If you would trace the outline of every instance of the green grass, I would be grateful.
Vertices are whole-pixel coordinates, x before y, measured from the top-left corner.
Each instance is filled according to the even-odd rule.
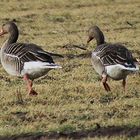
[[[121,82],[109,81],[112,91],[111,93],[106,93],[104,90],[99,77],[93,69],[91,65],[90,57],[84,58],[79,57],[71,59],[67,58],[63,59],[55,59],[56,63],[60,64],[64,67],[59,70],[53,70],[48,73],[48,77],[34,81],[34,87],[39,94],[37,97],[32,97],[27,94],[25,83],[20,79],[9,76],[1,66],[0,69],[0,116],[0,135],[4,136],[17,135],[28,133],[43,133],[53,131],[57,131],[62,132],[67,131],[69,132],[96,128],[96,122],[102,127],[113,126],[125,126],[129,127],[140,126],[140,78],[139,74],[129,76],[127,80],[127,93],[123,93]],[[139,0],[123,0],[104,0],[100,1],[96,0],[70,0],[72,1],[66,0],[44,0],[38,1],[26,0],[22,1],[16,0],[11,1],[4,0],[0,2],[0,23],[1,25],[7,21],[14,19],[16,20],[20,31],[19,42],[29,42],[37,44],[47,51],[70,55],[73,54],[77,55],[88,52],[73,48],[65,48],[62,46],[69,43],[76,44],[86,43],[87,35],[87,29],[92,25],[98,25],[104,33],[107,42],[120,42],[126,45],[128,49],[132,50],[134,56],[139,58],[140,34],[139,30],[140,26],[140,22],[139,18],[140,12],[140,4]],[[92,41],[88,47],[88,51],[92,51],[96,47],[96,42]],[[125,136],[119,137],[116,136],[112,139],[127,139]],[[6,37],[4,37],[0,39],[1,46]],[[133,26],[128,25],[129,21]],[[105,137],[101,139],[109,139]],[[140,138],[132,138],[136,140]]]

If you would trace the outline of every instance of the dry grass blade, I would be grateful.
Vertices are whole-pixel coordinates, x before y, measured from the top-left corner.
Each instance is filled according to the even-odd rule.
[[[72,48],[78,48],[82,50],[86,50],[86,47],[85,49],[86,45],[82,44],[80,45],[70,44],[66,44],[61,47],[69,49]]]

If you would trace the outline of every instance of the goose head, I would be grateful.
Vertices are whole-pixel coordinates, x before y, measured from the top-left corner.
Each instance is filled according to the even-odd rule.
[[[0,36],[8,33],[18,32],[18,29],[15,23],[13,22],[7,22],[7,23],[2,25],[2,27],[0,31]]]
[[[88,45],[91,40],[96,39],[97,43],[97,45],[100,45],[104,43],[104,37],[103,33],[98,26],[91,26],[88,31],[88,35],[87,44]]]
[[[9,34],[8,42],[11,43],[13,43],[17,41],[19,33],[17,26],[14,22],[10,21],[10,22],[5,23],[7,24],[3,24],[0,30],[0,36],[1,36],[5,34]]]

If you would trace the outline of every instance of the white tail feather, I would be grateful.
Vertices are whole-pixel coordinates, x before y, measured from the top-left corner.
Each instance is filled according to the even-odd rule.
[[[37,61],[38,62],[34,61],[30,61],[32,62],[25,62],[24,65],[24,69],[43,69],[47,68],[45,69],[50,68],[54,69],[58,68],[62,68],[60,65],[52,63],[43,62]]]

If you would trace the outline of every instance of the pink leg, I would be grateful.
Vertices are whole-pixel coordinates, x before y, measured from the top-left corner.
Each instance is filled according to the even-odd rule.
[[[106,84],[106,88],[107,86],[108,91],[112,91],[111,90],[109,86],[107,82]]]
[[[107,75],[104,75],[103,73],[102,78],[102,82],[104,87],[107,92],[111,91],[111,90],[108,84],[107,83]]]
[[[125,93],[126,89],[126,79],[123,79],[122,83],[124,91]]]
[[[33,81],[32,83],[32,79],[31,81],[26,73],[23,78],[23,81],[24,79],[27,83],[27,87],[29,92],[29,95],[37,95],[38,93],[32,89]]]

